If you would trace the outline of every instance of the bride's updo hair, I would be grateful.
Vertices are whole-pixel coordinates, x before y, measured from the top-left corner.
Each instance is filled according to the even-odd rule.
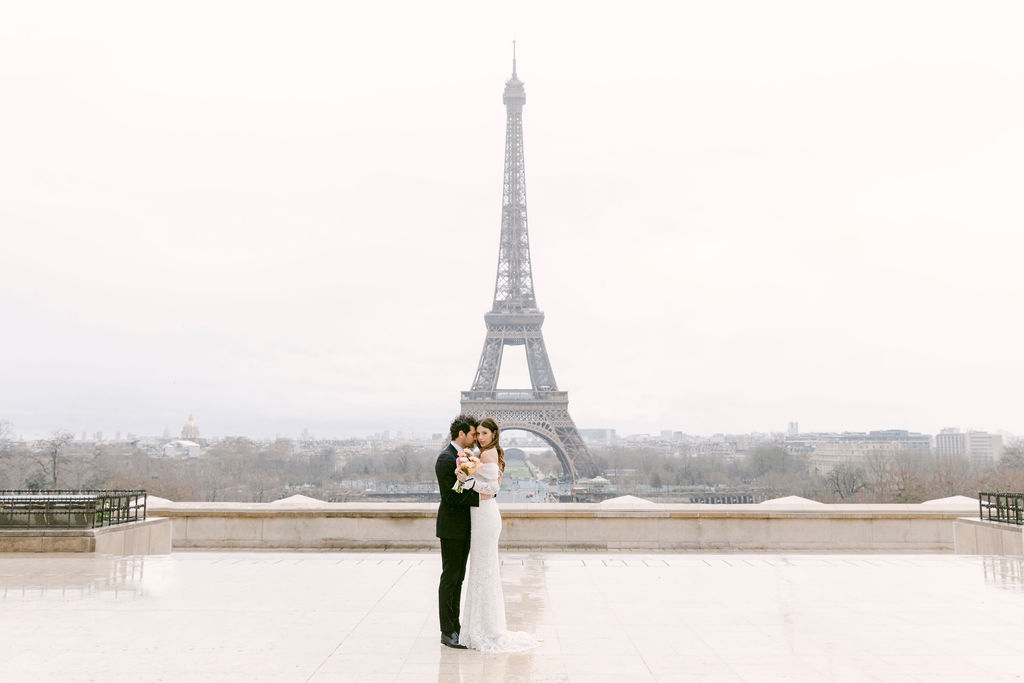
[[[492,432],[492,441],[485,447],[480,447],[484,450],[492,448],[496,449],[498,456],[498,462],[499,468],[503,473],[505,466],[504,451],[499,441],[500,429],[494,418],[487,417],[480,421],[478,426],[482,426],[488,429]]]

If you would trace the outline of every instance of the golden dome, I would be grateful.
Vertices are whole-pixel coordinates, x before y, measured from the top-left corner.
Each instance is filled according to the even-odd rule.
[[[199,438],[199,430],[192,413],[190,412],[189,417],[182,429],[181,438],[187,440],[194,440]]]

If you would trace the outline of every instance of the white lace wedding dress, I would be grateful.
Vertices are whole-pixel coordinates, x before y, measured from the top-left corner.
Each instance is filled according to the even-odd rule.
[[[528,632],[507,631],[506,618],[498,552],[498,542],[502,523],[496,499],[492,498],[480,498],[479,507],[471,507],[471,539],[468,568],[465,581],[465,595],[461,619],[460,644],[487,653],[522,651],[538,646],[541,642]],[[499,488],[499,469],[497,463],[485,463],[479,467],[474,475],[476,491],[496,496]]]

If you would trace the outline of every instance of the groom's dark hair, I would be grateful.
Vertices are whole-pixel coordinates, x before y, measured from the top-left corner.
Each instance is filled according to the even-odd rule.
[[[468,434],[474,428],[478,426],[478,420],[473,416],[465,414],[461,414],[452,421],[450,428],[450,436],[452,440],[458,437],[460,432]]]

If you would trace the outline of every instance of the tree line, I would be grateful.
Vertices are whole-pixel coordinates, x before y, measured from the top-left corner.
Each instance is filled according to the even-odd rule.
[[[914,453],[894,448],[871,453],[864,458],[840,463],[826,471],[818,469],[807,455],[790,452],[778,445],[762,445],[734,458],[704,455],[681,457],[650,448],[613,448],[594,453],[600,470],[622,473],[612,479],[620,489],[629,488],[659,497],[671,497],[671,490],[707,488],[757,493],[766,498],[794,495],[825,502],[872,503],[912,503],[958,495],[976,497],[979,491],[1024,491],[1024,441],[1010,443],[998,463],[973,461],[965,456],[945,456]]]
[[[211,501],[268,502],[298,493],[325,500],[350,500],[362,494],[362,483],[373,482],[385,485],[432,484],[438,447],[402,443],[378,444],[326,442],[300,443],[285,438],[265,443],[243,438],[224,439],[208,447],[200,458],[170,458],[150,452],[136,444],[78,443],[68,433],[60,432],[30,444],[13,444],[8,424],[0,422],[0,488],[47,489],[142,488],[154,495],[178,501]],[[679,456],[654,447],[611,447],[591,449],[599,469],[607,473],[618,494],[632,494],[666,502],[686,500],[689,494],[711,491],[748,492],[764,498],[794,495],[824,502],[912,503],[955,495],[975,496],[981,490],[1024,492],[1024,442],[1011,442],[999,463],[974,462],[965,457],[922,455],[896,450],[875,452],[861,460],[842,463],[822,474],[806,455],[791,453],[779,445],[765,444],[732,459],[713,455]],[[551,452],[530,455],[530,461],[554,484],[562,475],[561,464]]]

